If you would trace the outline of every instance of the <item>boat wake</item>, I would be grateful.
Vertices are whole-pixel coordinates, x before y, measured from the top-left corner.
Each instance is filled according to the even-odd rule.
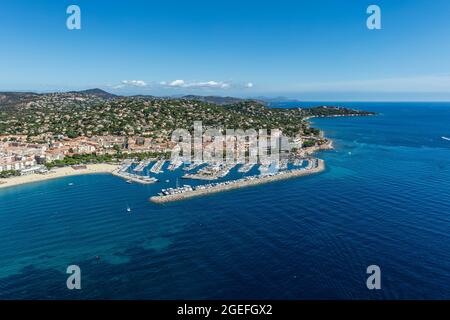
[[[450,141],[450,138],[442,136],[441,138],[445,140]]]

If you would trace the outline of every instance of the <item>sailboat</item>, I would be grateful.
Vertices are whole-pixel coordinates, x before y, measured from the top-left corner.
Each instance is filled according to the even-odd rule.
[[[126,211],[129,212],[131,212],[131,209],[128,205]]]

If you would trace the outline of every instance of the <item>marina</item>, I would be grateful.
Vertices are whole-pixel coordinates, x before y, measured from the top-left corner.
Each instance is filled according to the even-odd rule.
[[[196,173],[189,174],[185,174],[182,178],[184,179],[207,180],[217,180],[217,179],[225,177],[230,171],[230,170],[236,166],[236,164],[216,163],[215,164],[211,164],[201,169]]]
[[[148,176],[143,176],[126,172],[119,170],[115,171],[113,171],[112,174],[118,177],[120,177],[124,179],[129,183],[133,183],[134,182],[142,184],[151,184],[159,181],[158,180],[158,179]]]
[[[325,169],[324,161],[320,159],[310,159],[307,167],[305,168],[282,171],[275,173],[264,175],[251,176],[239,179],[215,183],[211,183],[204,185],[195,186],[185,185],[183,187],[163,189],[158,195],[150,198],[150,201],[156,203],[165,203],[187,199],[193,197],[221,192],[239,188],[262,184],[275,181],[296,177],[309,175],[321,172]]]

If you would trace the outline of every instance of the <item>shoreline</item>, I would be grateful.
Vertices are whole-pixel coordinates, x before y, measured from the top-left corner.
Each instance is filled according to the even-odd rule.
[[[40,182],[50,180],[67,177],[82,175],[107,173],[112,174],[116,169],[117,171],[118,166],[110,164],[90,164],[85,166],[87,168],[79,169],[74,169],[71,167],[54,168],[45,174],[34,174],[0,179],[0,189],[22,185],[36,182]]]
[[[303,149],[301,153],[304,156],[310,156],[316,153],[321,151],[332,150],[334,149],[334,143],[332,139],[325,137],[325,131],[318,129],[322,132],[323,136],[327,141],[325,144],[317,146],[308,147]],[[350,115],[342,115],[320,116],[309,116],[304,118],[304,119],[308,124],[310,128],[312,124],[310,120],[316,118],[326,118],[347,117],[353,117],[372,116],[370,115],[348,114]]]
[[[267,176],[252,180],[244,180],[236,182],[231,184],[215,186],[207,189],[199,189],[182,193],[183,194],[177,194],[161,196],[153,196],[149,198],[150,202],[161,204],[166,203],[184,200],[187,199],[226,191],[248,187],[257,185],[264,184],[276,181],[284,180],[296,177],[305,176],[314,174],[319,173],[325,170],[325,163],[323,159],[318,159],[318,166],[308,170],[296,170],[273,176]]]

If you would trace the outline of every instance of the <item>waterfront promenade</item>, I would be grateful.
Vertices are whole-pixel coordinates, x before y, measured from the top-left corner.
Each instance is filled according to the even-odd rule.
[[[193,197],[201,196],[225,191],[257,185],[291,178],[309,175],[321,172],[325,169],[325,164],[323,160],[319,159],[314,159],[315,165],[306,169],[299,169],[282,172],[274,175],[257,176],[249,177],[237,180],[233,180],[221,183],[210,187],[198,188],[180,193],[154,196],[149,199],[151,202],[158,203],[165,203],[187,199]]]

